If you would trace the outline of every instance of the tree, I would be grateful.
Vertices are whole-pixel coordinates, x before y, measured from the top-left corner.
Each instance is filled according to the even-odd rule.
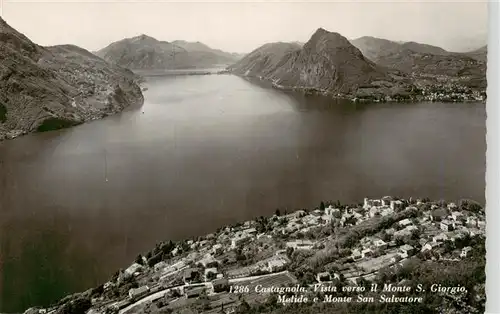
[[[143,265],[144,263],[143,257],[140,253],[136,258],[135,262],[138,264]]]
[[[365,287],[367,290],[370,286],[370,282],[364,278],[362,277],[360,277],[356,279],[356,284],[361,287]]]
[[[320,205],[320,209],[321,211],[325,211],[325,205],[323,201],[321,201]]]
[[[384,232],[383,231],[382,240],[386,242],[390,242],[392,239],[392,235],[388,233]]]
[[[237,312],[242,313],[246,313],[250,310],[250,306],[244,298],[241,302],[240,306],[238,308]],[[241,297],[241,294],[240,295]]]
[[[104,313],[105,314],[118,314],[119,312],[119,310],[115,307],[107,307]]]
[[[395,242],[397,246],[401,246],[405,244],[405,242],[402,238],[398,237],[399,238],[396,238]]]
[[[461,199],[459,203],[459,207],[461,210],[465,210],[476,213],[480,212],[483,210],[482,206],[478,203],[472,200],[466,199]]]
[[[7,117],[6,114],[7,114],[7,110],[5,106],[6,105],[0,104],[0,123],[2,123],[6,122]]]
[[[216,274],[213,272],[208,272],[206,276],[209,281],[210,279],[210,281],[215,279],[216,278]]]
[[[276,216],[280,216],[281,214],[279,209],[276,209],[275,214]]]
[[[93,289],[92,288],[91,295],[92,296],[97,296],[95,295],[99,296],[103,294],[104,290],[104,286],[102,284],[97,287]]]
[[[89,298],[80,297],[80,298],[71,301],[64,304],[56,313],[59,314],[85,314],[88,309],[92,306],[92,304]]]
[[[412,231],[411,235],[411,239],[413,240],[417,240],[419,239],[421,234],[420,230],[416,229],[417,230]]]

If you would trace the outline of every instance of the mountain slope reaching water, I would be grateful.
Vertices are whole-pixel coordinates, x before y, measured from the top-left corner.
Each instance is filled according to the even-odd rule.
[[[143,98],[139,84],[139,78],[127,69],[112,65],[82,48],[70,45],[44,47],[37,45],[8,25],[4,20],[0,18],[0,140],[11,138],[34,131],[44,131],[62,128],[78,124],[121,111],[128,106],[142,104]]]

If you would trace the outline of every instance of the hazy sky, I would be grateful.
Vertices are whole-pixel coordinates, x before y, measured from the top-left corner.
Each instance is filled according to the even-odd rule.
[[[248,52],[267,42],[284,41],[307,41],[312,33],[319,27],[338,32],[350,39],[367,35],[394,40],[421,42],[440,46],[453,51],[473,49],[487,42],[487,1],[453,2],[435,1],[429,2],[401,1],[379,2],[346,2],[334,1],[313,3],[284,1],[262,2],[255,1],[221,2],[126,1],[37,1],[3,0],[2,16],[13,27],[40,45],[74,44],[90,50],[99,50],[114,41],[144,33],[160,40],[170,41],[180,39],[191,41],[200,41],[212,47],[232,52]]]

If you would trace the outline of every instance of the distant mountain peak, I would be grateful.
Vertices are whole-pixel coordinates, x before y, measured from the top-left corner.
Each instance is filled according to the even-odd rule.
[[[145,34],[143,34],[130,38],[130,40],[134,42],[143,41],[158,42],[158,40],[152,37]]]
[[[251,53],[234,65],[231,70],[235,73],[247,76],[251,76],[266,80],[281,88],[300,89],[311,89],[336,94],[356,94],[359,86],[369,86],[372,82],[381,80],[391,84],[392,79],[386,72],[381,70],[370,61],[366,60],[358,49],[349,42],[347,38],[336,32],[331,32],[319,27],[301,49],[299,44],[291,43],[274,43],[265,45]]]
[[[329,33],[329,31],[328,31],[322,27],[319,27],[315,32],[313,35],[316,34],[322,34]]]
[[[231,54],[215,49],[213,49],[200,42],[190,42],[183,40],[177,40],[169,42],[156,39],[145,34],[134,37],[125,39],[112,43],[106,47],[96,52],[98,56],[110,62],[115,63],[121,66],[137,70],[175,69],[188,68],[209,68],[221,65],[229,65],[236,61],[236,58]]]
[[[318,28],[308,41],[304,44],[304,48],[311,47],[309,46],[314,45],[321,44],[327,46],[330,48],[339,47],[352,46],[352,45],[347,38],[336,32],[332,32],[328,31],[323,28]]]
[[[323,28],[318,28],[315,32],[311,37],[312,40],[314,37],[323,36],[329,36],[329,38],[337,37],[342,38],[346,38],[340,34],[336,32],[332,32],[327,30]]]

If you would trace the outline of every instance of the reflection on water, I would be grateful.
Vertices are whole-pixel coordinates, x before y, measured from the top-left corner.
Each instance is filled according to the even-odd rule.
[[[481,104],[444,104],[440,103],[355,105],[320,97],[306,97],[260,87],[233,75],[155,78],[150,81],[143,108],[62,131],[31,135],[0,144],[0,311],[19,311],[35,304],[47,304],[69,293],[80,291],[104,282],[118,269],[129,264],[138,253],[148,250],[161,240],[176,239],[208,233],[225,224],[273,213],[277,207],[292,209],[314,206],[324,199],[358,202],[364,197],[391,195],[404,197],[413,196],[449,199],[469,197],[484,203],[485,141],[485,106]]]
[[[31,304],[46,304],[48,296],[63,295],[72,290],[76,281],[81,285],[93,285],[93,278],[106,275],[98,267],[98,256],[94,256],[89,248],[92,244],[85,240],[85,233],[80,230],[72,230],[74,222],[69,221],[64,218],[64,212],[62,209],[57,216],[52,216],[52,221],[41,220],[35,212],[20,219],[13,219],[7,224],[1,224],[0,234],[2,261],[1,265],[2,273],[2,288],[0,296],[8,311],[20,310]],[[79,238],[75,240],[75,233],[79,234]],[[66,229],[61,227],[66,225]]]

